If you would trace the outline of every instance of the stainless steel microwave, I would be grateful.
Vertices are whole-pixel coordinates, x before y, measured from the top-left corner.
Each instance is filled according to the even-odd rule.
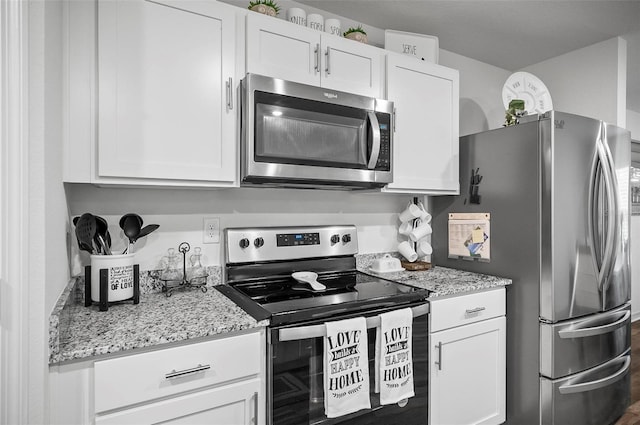
[[[350,189],[378,188],[392,182],[393,163],[392,159],[393,137],[392,124],[393,102],[281,80],[254,74],[247,74],[241,83],[241,186],[256,185],[313,188]]]

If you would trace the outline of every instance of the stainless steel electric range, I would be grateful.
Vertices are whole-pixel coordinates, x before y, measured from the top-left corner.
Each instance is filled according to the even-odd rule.
[[[363,424],[427,424],[428,344],[428,291],[366,274],[356,270],[356,255],[358,251],[357,228],[349,226],[332,226],[248,228],[231,228],[225,230],[225,284],[216,287],[257,320],[268,319],[270,323],[267,335],[268,352],[267,367],[267,423],[271,425],[332,424],[336,423]],[[324,414],[323,371],[323,340],[326,322],[345,319],[353,317],[366,317],[368,331],[371,408],[337,418],[328,419]],[[415,396],[399,404],[380,406],[378,394],[374,393],[374,341],[380,313],[408,307],[413,309],[413,356]],[[321,288],[292,277],[295,272],[307,272],[306,277],[315,273]]]

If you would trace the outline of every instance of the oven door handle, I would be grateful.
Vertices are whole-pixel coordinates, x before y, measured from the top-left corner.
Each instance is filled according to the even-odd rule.
[[[326,336],[326,327],[323,323],[317,325],[313,325],[290,328],[284,328],[279,330],[279,336],[278,340],[282,342],[317,338]],[[416,318],[425,315],[429,313],[429,304],[427,303],[412,308],[413,317]],[[366,324],[368,329],[378,327],[380,326],[381,322],[380,315],[366,317]]]

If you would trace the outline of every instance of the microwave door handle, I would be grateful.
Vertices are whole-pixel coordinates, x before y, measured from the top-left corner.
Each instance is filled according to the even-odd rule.
[[[376,115],[373,111],[368,111],[367,114],[371,125],[373,136],[373,144],[370,158],[367,165],[368,169],[374,169],[377,163],[379,157],[381,137],[380,132],[379,123]]]

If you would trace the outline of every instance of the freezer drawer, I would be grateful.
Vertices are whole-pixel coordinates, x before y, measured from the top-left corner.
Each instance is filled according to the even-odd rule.
[[[540,328],[541,343],[540,348],[540,374],[553,379],[576,373],[598,365],[618,356],[630,348],[630,319],[631,313],[629,303],[620,308],[575,320],[565,321],[553,324],[541,323]]]
[[[570,424],[591,425],[610,425],[623,414],[630,402],[630,355],[628,351],[625,354],[595,368],[564,378],[553,380],[540,377],[541,413],[541,425],[566,425]]]

